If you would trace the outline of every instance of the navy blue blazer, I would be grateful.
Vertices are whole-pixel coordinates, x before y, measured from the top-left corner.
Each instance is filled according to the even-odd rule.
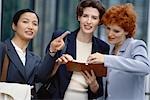
[[[67,71],[66,67],[65,65],[61,65],[52,79],[52,82],[50,88],[49,87],[50,95],[51,95],[53,99],[60,98],[58,99],[63,99],[64,97],[65,92],[70,82],[72,74],[72,72]],[[68,41],[64,43],[66,44],[66,49],[65,53],[70,54],[75,60],[76,58],[76,40],[77,34],[79,30],[78,28],[77,30],[68,35],[66,40]],[[92,53],[99,52],[104,54],[108,54],[109,52],[109,45],[107,44],[103,41],[93,36],[92,41]],[[101,77],[97,77],[98,85],[99,83],[100,87],[99,90],[95,94],[90,91],[90,89],[88,89],[88,98],[90,99],[99,97],[103,95],[103,86],[102,79]],[[52,40],[57,37],[61,35],[64,32],[58,32],[58,31],[53,33]],[[61,56],[61,52],[62,51],[58,52],[57,57]]]
[[[27,48],[26,57],[26,62],[25,67],[22,63],[13,45],[12,44],[10,39],[9,39],[5,41],[5,45],[7,45],[7,53],[10,60],[8,68],[7,77],[6,81],[9,82],[21,83],[26,84],[32,85],[36,82],[41,82],[45,80],[49,74],[49,72],[51,69],[50,64],[54,64],[54,58],[52,57],[48,54],[46,54],[43,60],[43,62],[40,57],[35,54],[31,51],[30,52]],[[0,69],[2,69],[2,67],[3,59],[1,55],[5,55],[3,54],[5,53],[1,52],[1,51],[4,46],[0,46],[0,56],[1,56],[0,63]],[[1,76],[1,72],[0,70],[0,74]]]

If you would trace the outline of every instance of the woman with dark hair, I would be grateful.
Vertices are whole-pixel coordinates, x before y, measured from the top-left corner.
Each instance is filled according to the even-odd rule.
[[[6,82],[15,83],[20,83],[24,84],[33,85],[37,82],[41,82],[48,78],[49,74],[49,72],[51,69],[50,65],[53,65],[53,58],[48,52],[45,56],[42,62],[41,59],[41,58],[33,52],[28,49],[28,46],[30,42],[36,35],[38,30],[39,24],[39,18],[38,16],[33,10],[29,9],[23,9],[16,12],[16,13],[13,18],[12,24],[12,28],[14,32],[14,35],[9,39],[8,39],[4,42],[7,47],[7,52],[6,50],[9,60],[8,70],[7,73]],[[1,60],[0,62],[1,64],[0,69],[2,69],[2,67],[3,59],[0,59]],[[63,42],[60,38],[60,43]],[[1,72],[0,70],[0,74],[1,76]],[[4,47],[6,46],[1,46]]]
[[[88,63],[99,64],[105,63],[104,64],[104,66],[108,68],[108,80],[107,85],[108,95],[107,100],[145,100],[145,86],[144,88],[145,80],[145,76],[150,73],[150,63],[148,59],[148,54],[146,44],[141,40],[134,39],[134,37],[136,30],[136,18],[137,16],[132,4],[121,4],[123,5],[118,5],[110,7],[106,12],[102,18],[102,22],[103,22],[106,28],[106,33],[108,38],[108,42],[113,45],[114,45],[110,52],[111,55],[106,55],[99,53],[95,53],[89,56],[88,61]]]
[[[105,11],[104,7],[101,4],[98,0],[82,0],[78,5],[76,11],[77,19],[79,23],[79,28],[76,30],[67,35],[65,47],[66,49],[63,55],[61,56],[62,51],[58,52],[57,52],[50,48],[50,52],[55,52],[55,55],[58,55],[58,59],[54,61],[58,64],[57,69],[55,65],[53,68],[55,69],[55,73],[53,73],[53,76],[50,88],[49,88],[52,98],[57,99],[55,98],[61,99],[68,100],[72,99],[81,100],[95,99],[99,97],[103,96],[103,88],[102,77],[96,77],[93,71],[89,72],[85,71],[85,73],[77,72],[72,72],[68,71],[65,64],[69,61],[76,60],[82,62],[86,62],[86,61],[88,57],[91,53],[99,52],[101,53],[108,54],[109,49],[109,45],[103,41],[99,39],[94,36],[94,33],[96,29],[101,23],[101,18]],[[51,41],[50,44],[54,44],[55,40],[55,38],[63,33],[64,32],[54,32],[52,39],[52,43]]]

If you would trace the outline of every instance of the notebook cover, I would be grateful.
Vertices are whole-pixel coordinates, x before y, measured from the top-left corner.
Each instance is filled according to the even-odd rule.
[[[93,70],[96,76],[101,77],[105,77],[107,74],[107,68],[103,66],[105,65],[103,64],[89,64],[78,62],[69,62],[65,65],[67,66],[67,70],[70,71],[74,71],[78,72],[87,70],[89,73],[91,69],[92,70]]]

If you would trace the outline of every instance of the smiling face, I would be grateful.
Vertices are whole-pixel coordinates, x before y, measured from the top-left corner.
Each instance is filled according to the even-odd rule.
[[[96,8],[91,7],[87,7],[85,8],[84,8],[82,16],[78,16],[78,20],[80,23],[80,31],[85,34],[93,34],[93,33],[96,29],[100,21],[99,16],[100,13],[99,12]]]
[[[118,46],[122,45],[122,44],[126,39],[126,35],[128,35],[128,33],[126,32],[120,27],[116,25],[110,25],[106,26],[106,31],[108,39],[108,41],[111,45],[112,44],[116,46]]]
[[[34,13],[30,12],[25,12],[27,13],[23,13],[20,17],[17,23],[17,24],[16,26],[13,22],[12,27],[15,33],[15,37],[17,37],[21,39],[22,40],[28,41],[34,38],[37,33],[38,29],[38,19],[36,15]]]

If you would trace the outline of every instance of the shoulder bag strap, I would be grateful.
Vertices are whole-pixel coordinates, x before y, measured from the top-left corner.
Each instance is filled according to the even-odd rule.
[[[6,81],[8,68],[9,63],[9,59],[6,51],[7,51],[7,45],[5,48],[5,54],[2,68],[2,73],[0,79],[0,81]]]

